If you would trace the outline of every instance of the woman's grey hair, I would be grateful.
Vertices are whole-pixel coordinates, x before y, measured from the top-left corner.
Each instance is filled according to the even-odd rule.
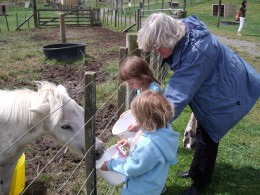
[[[145,21],[141,29],[138,31],[137,36],[138,36],[137,41],[140,49],[142,49],[146,51],[151,51],[156,48],[161,47],[169,48],[173,49],[176,45],[185,35],[185,24],[181,21],[165,14],[163,13],[155,13],[151,15],[150,15]]]

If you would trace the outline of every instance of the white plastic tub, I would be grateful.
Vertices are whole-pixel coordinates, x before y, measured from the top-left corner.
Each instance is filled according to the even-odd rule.
[[[96,166],[97,171],[99,175],[107,181],[110,185],[115,186],[119,185],[125,181],[126,176],[123,175],[115,172],[113,171],[102,171],[101,168],[102,164],[106,161],[110,160],[112,158],[116,158],[114,159],[121,158],[122,158],[116,148],[117,145],[114,145],[112,146],[106,150],[101,159],[97,161]]]
[[[129,112],[128,112],[120,118],[118,120],[113,127],[112,132],[112,134],[117,136],[122,139],[125,139],[130,138],[135,136],[136,132],[132,132],[127,130],[127,129],[131,124],[136,123],[136,121],[134,117],[131,112],[130,110]]]

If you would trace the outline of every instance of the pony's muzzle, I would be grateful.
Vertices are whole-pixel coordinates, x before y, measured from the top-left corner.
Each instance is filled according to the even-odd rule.
[[[103,155],[106,148],[104,143],[101,141],[97,139],[96,140],[96,160],[99,160],[102,156]]]

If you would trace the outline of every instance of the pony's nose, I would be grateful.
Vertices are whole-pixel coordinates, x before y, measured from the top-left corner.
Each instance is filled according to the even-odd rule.
[[[81,154],[82,152],[83,156],[85,155],[86,151],[84,147],[81,148]]]
[[[99,160],[102,156],[103,155],[106,148],[104,143],[102,142],[100,142],[99,147],[96,148],[96,160]]]
[[[100,151],[96,151],[96,160],[98,160],[103,156],[104,152],[104,150]]]

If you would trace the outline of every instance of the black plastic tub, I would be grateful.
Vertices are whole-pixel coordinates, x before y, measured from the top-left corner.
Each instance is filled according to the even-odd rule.
[[[86,44],[78,43],[62,43],[60,44],[52,44],[42,47],[42,49],[46,58],[51,59],[65,60],[68,59],[75,59],[81,57],[83,57],[85,54],[85,48]]]

